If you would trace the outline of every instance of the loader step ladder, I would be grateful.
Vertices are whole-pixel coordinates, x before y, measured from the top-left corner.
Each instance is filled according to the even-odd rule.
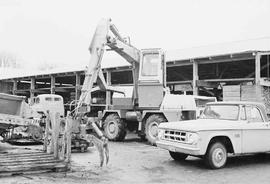
[[[0,177],[5,176],[7,176],[25,174],[39,173],[50,172],[64,172],[68,170],[68,163],[62,160],[56,159],[53,154],[50,154],[42,152],[29,152],[27,153],[10,153],[0,154]]]

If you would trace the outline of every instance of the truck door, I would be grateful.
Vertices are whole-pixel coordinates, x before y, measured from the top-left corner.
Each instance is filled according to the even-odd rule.
[[[164,94],[163,94],[166,81],[165,76],[165,70],[166,70],[163,51],[160,49],[144,49],[146,50],[141,50],[140,63],[139,77],[138,86],[138,97],[139,107],[142,108],[147,108],[151,109],[155,108],[159,108],[160,105],[162,101]]]
[[[253,106],[246,106],[244,107],[246,114],[246,119],[247,121],[246,126],[243,127],[242,147],[243,153],[261,152],[270,151],[270,129],[269,122],[264,121],[261,114],[260,110],[257,107]]]

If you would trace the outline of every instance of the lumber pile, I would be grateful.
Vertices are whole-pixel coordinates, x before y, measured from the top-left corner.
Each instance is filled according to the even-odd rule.
[[[46,153],[42,152],[31,152],[27,153],[17,153],[9,154],[11,153],[0,154],[0,177],[3,176],[7,176],[23,174],[37,173],[50,172],[58,172],[67,171],[68,167],[68,163],[61,160],[57,159],[51,154]]]
[[[267,113],[270,114],[270,88],[269,86],[259,85],[226,85],[228,86],[223,86],[223,101],[249,101],[260,102],[264,104],[266,108]]]
[[[27,152],[19,153],[0,153],[0,176],[8,176],[22,174],[38,173],[47,172],[54,172],[67,171],[69,168],[71,153],[71,119],[72,118],[68,117],[64,120],[60,120],[60,113],[50,113],[47,117],[44,143],[43,147],[43,151],[38,152],[32,150]]]

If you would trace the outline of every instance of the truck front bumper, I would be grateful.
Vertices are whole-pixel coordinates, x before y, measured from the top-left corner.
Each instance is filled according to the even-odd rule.
[[[190,155],[198,156],[201,155],[200,149],[197,147],[192,147],[192,145],[189,145],[181,143],[168,141],[162,140],[160,140],[156,142],[156,145],[161,148],[165,149],[169,151],[183,153]]]

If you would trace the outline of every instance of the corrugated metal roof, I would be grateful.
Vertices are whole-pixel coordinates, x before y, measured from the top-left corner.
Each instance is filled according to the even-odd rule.
[[[250,52],[255,51],[270,51],[270,37],[264,37],[266,38],[254,39],[240,41],[223,43],[205,46],[189,48],[187,49],[174,50],[170,50],[166,52],[166,61],[175,61],[192,59],[204,57],[208,57],[222,55],[238,53]]]

